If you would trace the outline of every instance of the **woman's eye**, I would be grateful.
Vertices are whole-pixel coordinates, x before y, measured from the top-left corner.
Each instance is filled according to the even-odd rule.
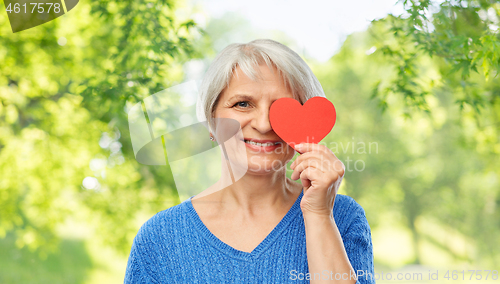
[[[235,106],[239,107],[244,108],[248,107],[248,102],[244,101],[240,101],[242,102],[238,102],[233,106]]]

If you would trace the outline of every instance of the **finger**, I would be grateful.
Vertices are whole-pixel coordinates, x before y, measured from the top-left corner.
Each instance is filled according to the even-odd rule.
[[[317,169],[316,169],[312,167],[309,167],[302,171],[300,175],[300,179],[302,184],[305,189],[309,189],[312,185],[312,181],[317,180],[320,176],[320,174]]]
[[[302,184],[304,189],[307,190],[311,185],[311,181],[309,180],[305,177],[303,179],[301,176],[300,180],[301,178],[301,184]]]
[[[317,159],[321,161],[321,166],[317,168],[319,168],[324,172],[328,172],[333,171],[337,173],[341,176],[343,176],[345,172],[345,167],[343,163],[334,155],[325,155],[321,152],[313,151],[315,152],[308,152],[303,154],[296,158],[294,162],[290,165],[290,169],[294,170],[299,164],[309,159],[313,159],[313,158]]]
[[[297,157],[293,163],[290,166],[291,169],[294,169],[298,164],[303,162],[303,161],[314,157],[320,159],[322,158],[322,155],[320,153],[316,152],[307,152],[309,153],[305,153]]]
[[[292,180],[297,180],[299,177],[302,171],[309,167],[313,167],[318,169],[318,170],[322,171],[322,164],[320,159],[314,158],[310,158],[308,159],[303,161],[298,164],[295,167],[291,177]]]
[[[337,173],[338,173],[339,176],[343,177],[345,173],[345,166],[342,161],[341,161],[335,157],[330,168]]]
[[[326,152],[334,153],[324,145],[322,145],[314,143],[300,143],[302,144],[295,145],[295,149],[301,154],[312,151],[318,151],[328,153]]]

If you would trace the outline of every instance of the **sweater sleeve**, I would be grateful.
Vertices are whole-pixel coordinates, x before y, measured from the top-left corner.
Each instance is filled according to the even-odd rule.
[[[137,241],[137,235],[134,239],[131,250],[128,260],[127,265],[124,282],[124,284],[144,284],[157,283],[154,281],[144,272],[142,259],[141,255],[140,246]]]
[[[375,283],[374,275],[373,252],[373,247],[371,237],[371,230],[365,215],[364,209],[359,205],[356,216],[347,230],[343,238],[344,246],[349,259],[358,279],[356,283],[359,284],[368,284]]]

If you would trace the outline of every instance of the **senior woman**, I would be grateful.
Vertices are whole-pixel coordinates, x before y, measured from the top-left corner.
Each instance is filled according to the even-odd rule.
[[[221,178],[216,184],[180,204],[157,213],[141,227],[132,244],[125,277],[125,283],[337,283],[374,283],[371,232],[363,208],[351,197],[337,193],[344,174],[344,167],[331,150],[323,145],[305,143],[294,148],[302,154],[289,166],[293,171],[290,179],[286,177],[287,165],[296,152],[274,132],[269,120],[269,111],[272,103],[281,98],[293,98],[302,103],[315,96],[325,96],[321,85],[305,62],[291,49],[273,40],[256,40],[249,43],[229,45],[218,55],[208,70],[201,86],[200,99],[202,110],[210,129],[210,139],[217,140],[217,119],[232,119],[240,124],[242,138],[236,140],[244,146],[239,153],[246,156],[245,174],[235,181],[228,158],[226,167],[222,167]]]

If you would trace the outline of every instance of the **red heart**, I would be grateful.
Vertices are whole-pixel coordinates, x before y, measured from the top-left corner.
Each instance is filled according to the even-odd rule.
[[[299,101],[291,98],[282,98],[277,100],[271,105],[269,117],[271,125],[276,134],[295,150],[294,146],[301,143],[318,143],[331,131],[336,121],[336,111],[334,105],[327,99],[323,97],[313,97],[301,105]]]

